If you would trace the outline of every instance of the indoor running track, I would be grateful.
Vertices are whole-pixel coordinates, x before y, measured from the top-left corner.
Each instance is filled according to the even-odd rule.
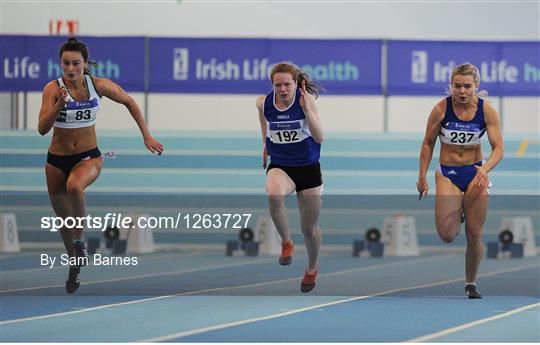
[[[82,286],[74,295],[66,296],[63,284],[67,267],[35,268],[40,253],[34,251],[15,255],[3,254],[1,272],[2,292],[0,332],[2,342],[55,342],[59,341],[90,342],[172,341],[177,342],[397,342],[408,341],[445,342],[540,342],[540,262],[538,258],[483,260],[479,273],[478,284],[484,300],[468,300],[463,291],[463,253],[424,253],[419,257],[354,258],[347,252],[323,252],[318,285],[310,294],[299,293],[300,278],[306,264],[305,253],[299,252],[290,267],[280,267],[274,257],[227,257],[221,252],[187,251],[139,255],[139,265],[118,267],[94,266],[85,267],[81,275]]]

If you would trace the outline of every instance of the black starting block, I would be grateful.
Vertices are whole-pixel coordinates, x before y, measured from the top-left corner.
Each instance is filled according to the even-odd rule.
[[[100,239],[98,238],[88,238],[87,243],[87,250],[89,255],[92,255],[96,253],[97,249],[99,249],[100,245]]]
[[[257,242],[247,242],[244,247],[244,251],[246,256],[258,256],[259,250],[259,243]]]
[[[384,252],[384,244],[380,242],[381,236],[381,232],[376,228],[371,228],[366,231],[365,238],[368,243],[367,244],[367,249],[370,253],[371,258],[372,257],[382,257]]]
[[[104,236],[107,241],[114,241],[120,238],[120,232],[118,228],[116,227],[107,227],[107,228],[103,233]]]
[[[113,254],[125,254],[127,249],[127,240],[118,240],[114,242],[113,250]]]
[[[370,253],[371,257],[383,257],[384,251],[384,244],[380,242],[375,242],[373,243],[368,243],[367,248]]]
[[[361,252],[365,250],[365,242],[361,240],[357,240],[353,241],[353,257],[359,257]]]
[[[254,241],[254,233],[252,229],[250,228],[242,228],[239,232],[239,238],[242,250],[245,250],[245,247],[247,243],[250,243]]]
[[[384,244],[380,242],[381,236],[381,232],[376,228],[371,228],[366,231],[365,236],[365,241],[361,240],[357,240],[353,241],[353,257],[359,257],[362,251],[367,250],[371,257],[382,257],[384,252]]]
[[[246,256],[258,256],[259,252],[259,243],[254,241],[254,231],[250,228],[242,228],[239,232],[239,241],[227,241],[226,248],[226,256],[234,256],[236,252],[242,252]]]
[[[509,230],[503,230],[499,235],[499,243],[503,244],[502,245],[502,251],[506,251],[510,250],[510,247],[513,242],[514,237],[512,232]]]
[[[239,249],[239,242],[237,241],[227,241],[226,246],[226,256],[233,256],[233,253],[237,250]]]
[[[497,258],[499,250],[499,243],[497,242],[488,242],[487,245],[487,252],[486,254],[487,258]]]
[[[114,254],[125,254],[127,249],[127,239],[120,239],[120,230],[116,227],[109,227],[104,231],[103,235],[105,239],[105,248],[110,251]]]
[[[524,254],[524,245],[521,243],[512,243],[510,247],[510,257],[513,258],[523,258]]]
[[[371,243],[380,242],[381,236],[381,235],[380,231],[376,228],[371,228],[367,230],[365,234],[365,238],[368,243]]]
[[[518,258],[522,258],[524,254],[524,247],[522,243],[514,243],[513,241],[514,237],[512,232],[507,229],[502,231],[499,235],[499,242],[487,242],[487,250],[486,257],[495,259],[499,257],[500,253],[503,257]]]

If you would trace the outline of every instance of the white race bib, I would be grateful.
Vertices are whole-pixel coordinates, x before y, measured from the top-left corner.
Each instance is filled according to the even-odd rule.
[[[278,144],[287,144],[300,142],[304,140],[307,136],[305,132],[302,128],[302,125],[300,121],[296,121],[292,122],[274,122],[269,124],[269,135],[272,142]]]
[[[470,145],[476,145],[480,144],[482,134],[485,132],[481,130],[478,124],[463,124],[450,122],[441,127],[440,134],[440,138],[441,142],[448,144],[465,146]]]

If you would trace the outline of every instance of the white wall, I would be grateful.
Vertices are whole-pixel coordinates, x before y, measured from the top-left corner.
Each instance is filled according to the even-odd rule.
[[[0,93],[0,129],[8,129],[14,127],[14,124],[12,124],[11,111],[11,104],[12,106],[11,99],[11,95],[7,93]]]
[[[149,96],[148,107],[148,125],[155,130],[232,131],[251,131],[258,134],[259,125],[254,95],[233,95],[229,96],[211,95],[192,95],[154,94]],[[384,132],[384,98],[380,96],[323,96],[317,101],[325,131],[333,132]],[[432,108],[443,97],[388,97],[388,132],[424,132],[428,116]],[[529,134],[540,133],[540,102],[539,98],[523,97],[506,97],[503,102],[497,97],[487,98],[501,115],[504,133],[524,133]],[[97,129],[129,129],[138,130],[124,106],[104,98],[98,116]],[[28,93],[28,129],[36,129],[41,98],[41,93]],[[135,100],[144,110],[144,95],[140,93],[131,93]],[[19,128],[23,128],[22,110],[19,114]]]
[[[258,115],[255,105],[256,95],[187,95],[165,94],[151,94],[148,101],[148,125],[155,130],[177,130],[216,131],[229,130],[258,132],[259,128]],[[333,96],[319,98],[318,105],[326,131],[367,132],[383,132],[383,98],[379,96]],[[138,129],[124,106],[104,98],[98,116],[97,129]],[[28,129],[37,129],[37,124],[41,98],[41,93],[28,93]],[[131,93],[142,109],[144,109],[144,95],[140,93]],[[18,122],[22,124],[22,111]]]
[[[505,133],[537,133],[537,140],[540,132],[540,98],[524,97],[514,97],[510,98],[504,98],[502,108],[503,118],[502,125]]]
[[[178,1],[149,1],[117,0],[109,2],[77,1],[1,1],[2,32],[16,34],[47,34],[49,19],[75,19],[79,21],[80,35],[114,35],[252,37],[373,38],[453,40],[537,40],[540,35],[538,28],[540,3],[531,1],[436,1],[325,1],[223,1],[188,0]]]
[[[124,106],[106,98],[102,98],[102,106],[98,114],[98,120],[96,124],[96,129],[136,129],[138,128],[128,112]],[[37,92],[30,92],[28,95],[28,129],[37,129],[38,117],[41,104],[41,93]],[[143,110],[144,99],[144,95],[140,93],[131,93],[130,95],[134,98]],[[19,114],[19,128],[22,129],[23,118],[23,114],[22,110]]]
[[[540,2],[500,1],[368,1],[346,2],[333,1],[251,2],[225,1],[160,1],[153,2],[123,1],[106,2],[76,1],[24,1],[0,2],[1,23],[0,29],[3,34],[48,34],[50,20],[73,19],[79,21],[79,35],[120,35],[206,37],[350,38],[373,38],[439,40],[540,40]],[[258,130],[257,114],[254,105],[255,96],[151,94],[148,99],[149,126],[153,129],[220,130]],[[318,102],[326,131],[382,132],[384,128],[384,98],[379,96],[322,96]],[[427,114],[440,97],[392,97],[388,99],[388,130],[401,132],[424,132]],[[539,98],[505,98],[502,107],[504,131],[514,133],[540,133],[539,124],[540,113]],[[107,100],[99,113],[98,127],[115,129],[136,128],[123,107]],[[37,93],[30,93],[28,99],[28,128],[36,128],[41,95]],[[143,108],[143,94],[132,94]],[[499,108],[498,99],[492,99],[494,103]],[[2,110],[1,117],[10,116]],[[20,128],[23,123],[19,112]]]
[[[426,128],[428,116],[433,108],[443,97],[390,97],[388,102],[389,116],[389,126],[388,130],[391,132],[424,132]],[[500,102],[500,98],[489,98],[488,96],[487,100],[491,103],[501,116],[505,116],[505,114],[501,114]],[[531,112],[529,111],[523,114],[520,118],[529,121],[531,118]]]
[[[332,96],[324,97],[322,95],[318,103],[323,125],[326,131],[341,132],[382,132],[384,129],[383,125],[384,109],[384,99],[380,96]]]
[[[259,127],[258,114],[255,105],[255,95],[243,96],[189,95],[172,95],[168,94],[151,96],[149,115],[152,128],[163,129],[208,130],[226,130],[257,131]],[[382,122],[383,116],[382,109],[382,97],[358,97],[333,96],[331,97],[321,97],[318,104],[325,129],[329,131],[383,131]],[[187,121],[181,121],[177,119],[192,119]]]

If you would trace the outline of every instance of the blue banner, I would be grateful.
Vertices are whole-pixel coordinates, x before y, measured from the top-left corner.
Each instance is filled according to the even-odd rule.
[[[41,91],[48,82],[62,75],[59,53],[60,46],[66,41],[68,37],[56,36],[30,36],[2,35],[0,42],[0,56],[2,63],[2,72],[0,80],[0,91]],[[94,75],[110,79],[119,84],[127,91],[144,91],[144,38],[140,37],[77,37],[86,44],[89,50],[89,60],[97,62],[97,66],[94,70]]]
[[[388,95],[444,95],[445,91],[449,86],[452,70],[455,66],[467,62],[474,64],[479,68],[481,77],[480,88],[487,90],[489,94],[500,96],[540,96],[540,42],[441,42],[419,41],[389,41],[388,50]]]
[[[324,88],[326,94],[352,95],[357,94],[381,94],[381,51],[382,41],[376,40],[303,40],[281,39],[218,39],[196,38],[149,38],[150,70],[149,90],[153,92],[248,94],[263,94],[272,90],[268,76],[273,65],[282,61],[293,62],[304,70]]]
[[[145,55],[145,37],[79,37],[90,49],[90,59],[99,63],[94,75],[112,79],[128,91],[145,91],[145,56],[148,56],[147,92],[184,93],[260,94],[268,93],[271,87],[268,75],[273,65],[281,61],[291,61],[310,74],[329,95],[382,94],[381,69],[382,59],[382,40],[250,39],[196,38],[148,38],[149,53]],[[540,42],[445,42],[423,41],[388,41],[388,95],[443,95],[449,85],[452,68],[463,62],[473,63],[481,70],[481,87],[493,95],[506,96],[540,96]],[[2,35],[0,42],[2,68],[0,91],[41,91],[46,83],[62,75],[58,50],[67,37],[55,36],[30,36]]]

